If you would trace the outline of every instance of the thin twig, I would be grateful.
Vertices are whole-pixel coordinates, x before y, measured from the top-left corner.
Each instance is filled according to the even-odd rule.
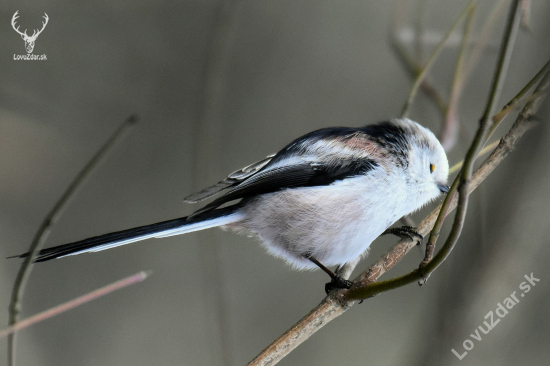
[[[428,71],[437,58],[444,45],[452,33],[460,23],[464,16],[466,16],[474,5],[475,1],[471,1],[468,5],[463,11],[455,22],[445,35],[438,45],[434,50],[427,61],[412,87],[408,98],[402,109],[401,117],[403,118],[407,117],[410,107],[417,93],[418,89],[425,77]]]
[[[414,80],[418,77],[422,70],[421,68],[401,43],[398,37],[398,33],[402,26],[402,15],[406,13],[405,7],[408,3],[401,1],[397,7],[394,18],[391,43],[396,54]],[[421,90],[432,99],[442,114],[443,116],[448,107],[444,99],[430,81],[427,75],[426,75],[420,86]]]
[[[465,78],[463,72],[464,64],[464,60],[466,52],[466,47],[469,41],[469,37],[471,30],[475,11],[475,7],[472,7],[468,13],[467,20],[464,29],[464,33],[458,55],[449,99],[448,108],[445,117],[445,121],[441,135],[440,141],[445,151],[450,151],[454,146],[457,140],[458,130],[459,125],[458,108],[460,97],[465,84]]]
[[[476,38],[477,42],[476,42],[474,47],[468,58],[468,61],[464,67],[463,75],[465,80],[469,79],[472,72],[479,61],[483,50],[485,50],[487,45],[489,41],[489,38],[494,29],[501,14],[504,9],[504,5],[509,1],[506,0],[500,0],[495,3],[488,17],[484,22],[483,21],[484,25],[480,33]]]
[[[499,124],[511,111],[517,107],[522,99],[526,96],[530,89],[534,87],[542,78],[545,75],[550,71],[550,59],[537,74],[531,80],[518,94],[515,95],[511,101],[507,103],[505,107],[498,113],[493,117],[493,126],[491,127],[490,134],[492,134]]]
[[[256,357],[246,365],[251,366],[259,366],[274,365],[326,324],[342,314],[353,304],[345,304],[335,299],[334,294],[326,297],[323,301],[308,314],[272,343]]]
[[[528,91],[546,75],[550,70],[550,59],[539,72],[526,84],[524,88],[505,105],[502,110],[493,116],[493,123],[487,137],[488,140],[499,125],[510,112],[519,106],[520,102],[525,98]],[[486,146],[479,152],[478,157],[482,156],[491,151],[498,145],[499,141],[496,140]],[[464,160],[452,166],[449,170],[449,174],[453,174],[462,168]],[[530,102],[537,97],[537,93],[533,93],[526,102]],[[543,90],[538,92],[544,92]]]
[[[228,71],[235,38],[237,21],[241,2],[237,0],[219,0],[216,4],[207,38],[207,45],[202,79],[203,85],[202,95],[198,107],[199,113],[195,129],[193,153],[196,157],[193,161],[193,185],[199,188],[206,181],[211,182],[218,178],[216,159],[210,152],[216,150],[223,140],[222,128],[224,121],[224,105],[228,90],[227,85]],[[220,248],[215,245],[205,245],[199,247],[202,276],[205,285],[202,289],[204,298],[207,299],[206,310],[210,315],[205,328],[209,330],[210,348],[210,353],[216,355],[216,363],[225,364],[233,364],[231,348],[228,341],[229,324],[228,320],[225,292],[227,286],[226,279],[219,264],[221,260]],[[213,233],[207,232],[201,235],[207,236],[211,242]]]
[[[37,254],[42,248],[53,226],[61,215],[63,211],[93,170],[103,159],[107,154],[123,137],[130,126],[137,122],[137,116],[131,116],[120,126],[103,146],[97,152],[77,175],[45,218],[35,235],[28,251],[30,255],[24,259],[22,263],[13,286],[9,308],[9,325],[14,325],[17,321],[20,310],[21,302],[29,276],[33,267],[32,265]],[[12,366],[15,365],[15,335],[8,336],[8,365]]]
[[[435,224],[426,247],[426,255],[419,268],[424,273],[421,283],[425,282],[429,276],[448,256],[456,244],[463,228],[468,203],[469,191],[468,187],[472,173],[474,163],[480,149],[486,142],[491,125],[491,117],[495,114],[496,108],[504,83],[513,48],[521,20],[521,10],[519,0],[514,0],[511,7],[497,64],[488,101],[475,137],[465,157],[462,169],[445,200],[442,211]],[[459,200],[453,225],[445,243],[438,253],[437,258],[432,258],[436,242],[446,214],[448,205],[456,190],[458,192]]]
[[[534,100],[539,94],[546,91],[539,89],[539,91],[534,93],[528,98],[525,98],[527,94],[536,84],[540,82],[543,77],[550,72],[550,59],[525,86],[522,90],[515,95],[502,109],[501,111],[494,115],[492,119],[493,123],[489,132],[487,139],[493,134],[496,129],[505,118],[505,117],[509,115],[511,111],[517,108],[522,100],[527,99],[528,103]],[[499,141],[497,140],[486,146],[479,152],[478,157],[484,155],[495,148],[498,145]],[[449,170],[449,174],[452,174],[461,169],[464,161],[462,161],[452,166]]]
[[[417,17],[415,25],[416,27],[415,35],[416,37],[416,45],[415,43],[416,51],[416,59],[420,61],[420,63],[423,58],[423,43],[424,31],[423,27],[424,23],[424,19],[426,18],[426,6],[427,0],[421,0],[417,7]]]
[[[521,25],[525,30],[530,31],[531,29],[531,25],[530,27],[531,21],[531,11],[532,5],[531,0],[522,0],[522,14]]]
[[[0,330],[0,339],[35,324],[43,321],[79,306],[93,300],[97,299],[110,293],[116,291],[133,284],[138,283],[146,279],[150,274],[150,272],[143,271],[136,274],[117,281],[111,284],[98,289],[72,300],[62,304],[18,322],[4,329]]]
[[[483,148],[478,154],[478,158],[494,150],[499,143],[499,140],[496,140],[491,143]],[[450,175],[458,171],[462,168],[464,161],[460,161],[454,165],[449,169],[449,175]]]

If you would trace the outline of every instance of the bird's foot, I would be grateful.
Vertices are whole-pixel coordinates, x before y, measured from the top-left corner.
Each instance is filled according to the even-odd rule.
[[[353,282],[345,279],[337,275],[336,275],[332,278],[331,282],[326,283],[325,286],[325,290],[326,294],[335,289],[349,289],[353,286]]]
[[[418,232],[416,228],[409,226],[401,226],[403,227],[391,228],[390,228],[384,231],[381,235],[385,235],[390,234],[395,235],[401,238],[408,238],[412,240],[418,239],[418,245],[423,241],[424,237]]]

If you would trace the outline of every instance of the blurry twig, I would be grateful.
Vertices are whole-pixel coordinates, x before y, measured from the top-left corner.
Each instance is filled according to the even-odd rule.
[[[459,122],[458,111],[458,107],[461,94],[465,84],[465,79],[463,71],[464,61],[467,46],[472,26],[472,22],[475,10],[475,7],[471,7],[468,13],[467,20],[464,29],[464,33],[459,51],[449,99],[448,107],[445,116],[445,120],[440,139],[442,145],[445,151],[450,151],[456,142],[458,133],[458,126]]]
[[[412,57],[398,39],[398,34],[399,30],[402,26],[402,17],[406,12],[406,7],[409,2],[401,1],[398,5],[395,15],[391,43],[398,58],[409,72],[414,80],[418,77],[422,70],[422,69]],[[443,115],[447,109],[447,105],[444,99],[429,80],[427,75],[426,75],[420,85],[421,90],[428,95],[434,102]]]
[[[547,74],[550,72],[550,59],[537,74],[527,83],[523,89],[519,92],[497,113],[492,118],[493,123],[488,134],[487,139],[489,138],[504,119],[511,112],[518,107],[520,103],[523,99],[527,99],[527,102],[531,102],[541,94],[546,91],[540,89],[528,98],[526,98],[527,93]],[[495,148],[498,145],[499,141],[497,140],[486,146],[479,152],[478,157],[484,155]],[[464,161],[462,161],[452,166],[449,170],[449,174],[452,174],[461,169]]]
[[[504,9],[504,5],[509,2],[506,0],[498,0],[493,7],[490,14],[484,22],[484,26],[479,34],[476,38],[475,46],[469,56],[464,68],[463,76],[466,81],[469,78],[480,58],[482,52],[486,47],[489,42],[489,38],[501,14]]]
[[[423,58],[423,47],[424,25],[424,21],[426,17],[426,6],[427,0],[420,0],[417,9],[417,17],[415,25],[416,31],[415,33],[416,37],[416,45],[415,43],[416,51],[416,58],[421,61]]]
[[[522,0],[522,13],[521,26],[525,29],[529,31],[530,31],[530,25],[531,9],[532,5],[531,0]]]
[[[18,322],[4,329],[0,330],[0,339],[35,324],[72,309],[76,307],[133,284],[138,283],[146,279],[151,273],[143,271],[136,274],[117,281],[111,284],[93,291],[89,293],[40,313]]]
[[[550,59],[543,67],[525,87],[517,94],[513,97],[511,101],[507,103],[505,107],[498,113],[493,117],[493,124],[490,130],[489,134],[490,136],[502,121],[513,109],[517,108],[520,102],[527,94],[550,70]],[[532,95],[536,97],[536,92]]]
[[[408,215],[404,216],[399,220],[403,223],[403,225],[407,226],[416,227],[416,225],[413,219]]]
[[[194,149],[193,170],[194,184],[197,188],[201,188],[205,181],[209,182],[217,179],[218,167],[212,151],[216,151],[223,139],[224,105],[227,94],[227,83],[228,71],[235,37],[239,11],[242,2],[237,0],[219,0],[216,4],[208,34],[206,53],[202,78],[203,88],[199,108],[199,116],[194,135]],[[225,276],[221,272],[219,247],[215,245],[205,245],[199,247],[200,259],[202,263],[202,278],[205,284],[202,289],[205,301],[206,311],[210,314],[209,321],[204,327],[209,330],[210,348],[210,353],[220,357],[213,363],[228,364],[233,364],[231,358],[232,354],[228,339],[228,324],[225,303],[224,290],[227,286]],[[207,236],[215,235],[210,232],[201,234]]]
[[[102,160],[107,154],[123,137],[128,128],[137,121],[137,116],[131,116],[118,128],[110,138],[98,151],[83,168],[77,175],[51,210],[44,219],[41,225],[35,235],[28,251],[30,255],[24,259],[22,263],[13,286],[9,308],[9,325],[12,326],[16,323],[20,312],[21,300],[23,296],[27,282],[33,266],[34,259],[43,246],[54,225],[75,194],[93,170]],[[11,334],[8,338],[8,365],[13,366],[15,363],[15,335]]]
[[[500,141],[496,140],[486,146],[479,152],[478,157],[480,157],[488,153],[497,147]],[[452,174],[458,171],[462,168],[464,161],[460,161],[454,165],[449,169],[449,174]]]
[[[463,228],[469,196],[469,186],[474,163],[479,151],[487,140],[496,106],[502,90],[513,48],[519,28],[521,16],[520,0],[513,0],[511,7],[492,84],[491,92],[476,135],[465,157],[463,166],[444,202],[440,213],[435,223],[426,247],[426,255],[419,268],[422,275],[422,284],[426,281],[431,273],[446,259],[456,244]],[[457,191],[459,195],[457,209],[453,225],[445,243],[434,259],[433,255],[437,240],[450,203]]]
[[[407,117],[410,107],[416,95],[418,90],[428,71],[434,62],[437,58],[445,43],[464,17],[469,14],[472,8],[474,7],[475,1],[471,1],[462,12],[458,18],[455,22],[447,32],[443,38],[434,50],[418,75],[412,87],[408,98],[402,109],[401,117],[403,118]]]
[[[466,62],[466,49],[469,44],[473,14],[475,7],[475,2],[471,3],[472,7],[469,12],[468,20],[462,39],[449,100],[446,102],[430,81],[425,74],[418,87],[431,98],[438,107],[445,122],[440,138],[445,151],[450,151],[456,142],[459,118],[457,114],[458,110],[458,102],[464,87],[488,42],[490,36],[504,7],[506,0],[500,0],[495,3],[489,15],[479,36],[476,37],[475,45]],[[407,3],[402,1],[398,5],[394,19],[392,45],[397,54],[407,69],[417,81],[423,70],[412,57],[404,46],[399,40],[398,33],[403,26],[403,18],[407,11]],[[423,41],[419,34],[423,32],[420,15],[416,23],[416,44],[417,52],[422,49],[419,44]],[[454,32],[446,35],[448,41]]]

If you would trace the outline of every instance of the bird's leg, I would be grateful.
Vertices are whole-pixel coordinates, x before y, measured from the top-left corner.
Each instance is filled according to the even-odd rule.
[[[328,294],[331,290],[336,289],[342,289],[340,288],[350,289],[353,283],[352,281],[347,280],[336,274],[321,263],[308,252],[303,254],[303,257],[309,260],[316,265],[331,277],[331,282],[325,284],[325,292]]]
[[[408,238],[412,240],[418,239],[418,245],[422,242],[424,238],[423,237],[417,230],[417,229],[410,226],[403,226],[401,227],[393,228],[389,228],[384,231],[381,235],[393,234],[401,238]]]

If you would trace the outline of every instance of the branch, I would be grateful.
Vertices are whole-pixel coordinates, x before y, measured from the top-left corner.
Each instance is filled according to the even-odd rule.
[[[93,170],[103,159],[108,153],[123,137],[130,126],[137,122],[137,117],[131,116],[122,124],[77,175],[45,218],[35,235],[28,251],[31,254],[25,258],[22,263],[16,278],[12,291],[9,309],[9,326],[14,325],[17,321],[20,310],[21,302],[25,289],[27,281],[30,276],[37,253],[41,250],[53,226],[57,221],[63,211]],[[8,365],[13,366],[15,363],[15,335],[8,336]]]
[[[111,284],[98,289],[77,298],[35,315],[24,320],[16,323],[4,329],[0,330],[0,339],[37,323],[43,321],[91,301],[97,299],[110,293],[116,291],[133,284],[141,282],[147,278],[151,273],[143,271],[136,274],[117,281]]]
[[[514,0],[511,7],[504,35],[488,101],[477,131],[473,141],[465,157],[463,166],[461,171],[455,180],[443,204],[442,209],[435,223],[426,247],[426,255],[419,267],[422,277],[422,284],[426,281],[431,273],[446,259],[456,244],[463,228],[468,205],[469,191],[469,186],[474,163],[479,151],[486,141],[490,132],[491,123],[504,83],[513,48],[521,20],[521,9],[519,0]],[[436,242],[448,210],[449,204],[458,190],[458,199],[457,212],[450,232],[445,243],[436,258],[432,260]]]
[[[401,16],[406,13],[406,8],[405,10],[406,2],[401,1],[396,10],[394,18],[393,30],[391,40],[391,44],[398,58],[403,64],[413,79],[417,78],[421,72],[421,68],[413,58],[409,54],[405,47],[399,42],[398,32],[402,25],[402,21]],[[424,93],[430,97],[443,115],[445,115],[448,106],[443,98],[429,80],[427,75],[426,75],[420,85],[420,87]]]
[[[461,21],[474,7],[475,1],[471,1],[462,12],[458,18],[448,31],[432,53],[430,57],[418,75],[412,87],[408,98],[402,109],[401,117],[403,118],[407,117],[410,107],[417,93],[418,89],[422,83],[428,71],[433,64],[437,58],[444,45],[449,38],[453,31],[457,28]]]
[[[458,114],[458,107],[460,98],[466,81],[464,73],[464,59],[466,55],[466,50],[472,26],[472,22],[475,10],[475,7],[471,7],[469,11],[460,48],[457,59],[447,110],[445,114],[445,119],[443,129],[441,133],[440,141],[443,147],[446,152],[450,151],[454,146],[458,138],[459,119]]]

